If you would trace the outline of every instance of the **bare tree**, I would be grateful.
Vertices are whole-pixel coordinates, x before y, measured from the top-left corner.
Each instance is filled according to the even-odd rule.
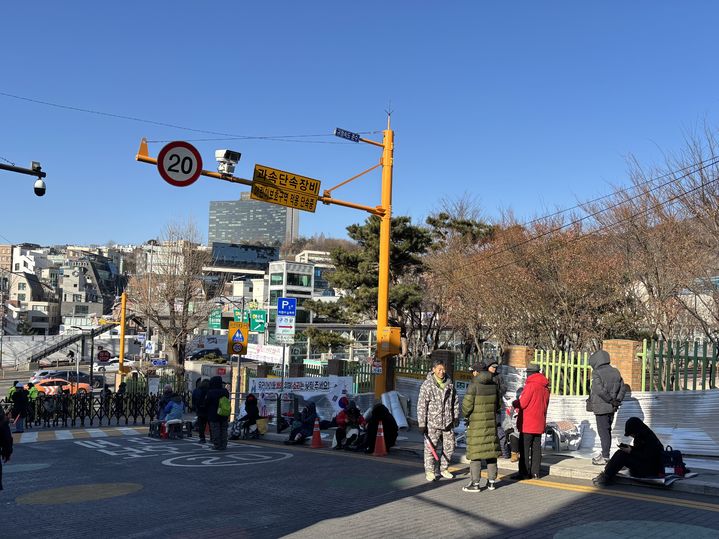
[[[214,304],[208,302],[203,267],[210,265],[211,252],[201,246],[200,236],[195,225],[190,222],[182,224],[168,224],[160,238],[159,245],[153,247],[151,270],[148,263],[145,273],[132,277],[127,289],[131,309],[148,320],[159,332],[165,343],[170,347],[171,361],[180,366],[184,363],[185,349],[188,337],[198,328],[206,324],[210,310],[214,308]]]

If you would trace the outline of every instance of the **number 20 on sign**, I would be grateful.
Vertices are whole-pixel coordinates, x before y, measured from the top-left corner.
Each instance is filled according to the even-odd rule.
[[[189,186],[197,180],[201,174],[202,168],[202,159],[197,149],[189,143],[182,141],[175,141],[164,146],[158,155],[157,162],[158,171],[163,179],[168,183],[174,186],[181,187]]]

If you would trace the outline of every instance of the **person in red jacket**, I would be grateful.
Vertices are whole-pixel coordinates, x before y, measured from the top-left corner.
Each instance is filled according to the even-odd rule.
[[[530,364],[527,369],[527,379],[523,390],[519,398],[514,404],[519,410],[517,425],[520,435],[519,447],[520,451],[519,471],[515,478],[520,479],[535,478],[539,477],[542,454],[541,453],[541,436],[545,432],[547,411],[550,397],[549,383],[546,377],[541,373],[538,365]]]

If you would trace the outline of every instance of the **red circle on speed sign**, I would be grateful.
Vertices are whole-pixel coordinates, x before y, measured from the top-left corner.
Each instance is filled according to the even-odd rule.
[[[163,179],[170,184],[175,186],[182,187],[188,186],[195,182],[200,176],[202,169],[202,159],[197,149],[189,143],[182,141],[174,141],[164,146],[158,154],[157,163],[158,170]]]
[[[97,357],[98,361],[109,361],[111,357],[111,353],[106,350],[102,350],[98,352]]]

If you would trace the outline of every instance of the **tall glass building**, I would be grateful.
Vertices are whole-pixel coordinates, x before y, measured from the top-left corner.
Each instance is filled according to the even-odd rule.
[[[210,201],[208,240],[209,245],[218,242],[240,244],[248,244],[279,245],[293,241],[298,238],[299,224],[299,210],[250,199],[250,192],[242,192],[240,200],[230,201]]]

